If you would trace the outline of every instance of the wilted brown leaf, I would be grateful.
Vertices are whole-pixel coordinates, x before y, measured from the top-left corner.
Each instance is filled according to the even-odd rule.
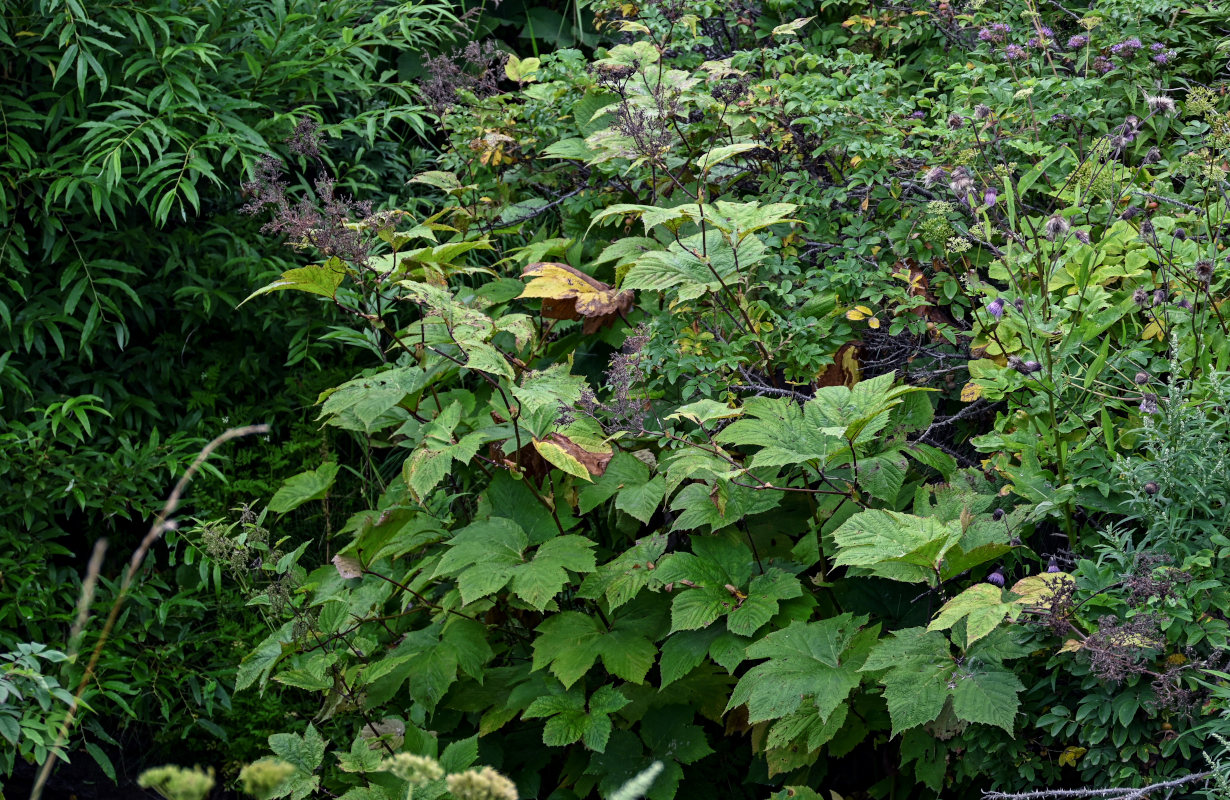
[[[634,297],[631,290],[618,291],[609,285],[593,278],[566,264],[551,262],[538,262],[528,265],[521,277],[531,278],[520,298],[543,298],[542,316],[553,319],[575,319],[584,318],[583,333],[591,334],[630,311]]]

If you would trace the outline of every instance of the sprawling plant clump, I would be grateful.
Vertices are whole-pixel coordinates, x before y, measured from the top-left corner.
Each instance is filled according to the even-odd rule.
[[[355,136],[299,108],[286,152],[261,157],[243,188],[248,211],[303,260],[249,295],[244,307],[276,308],[288,290],[350,325],[330,332],[361,366],[317,398],[318,421],[357,445],[306,465],[239,519],[205,522],[182,535],[249,597],[270,628],[239,665],[236,687],[288,702],[314,698],[316,714],[269,739],[281,774],[266,796],[583,798],[641,791],[648,797],[1006,796],[1039,788],[1154,785],[1215,796],[1225,784],[1230,526],[1229,313],[1230,107],[1224,97],[1230,14],[1218,4],[1094,0],[1078,10],[1060,2],[600,1],[574,3],[571,47],[520,52],[479,38],[426,59],[417,91],[439,150],[402,181],[345,182],[340,165]],[[368,506],[317,533],[284,523],[361,475]]]

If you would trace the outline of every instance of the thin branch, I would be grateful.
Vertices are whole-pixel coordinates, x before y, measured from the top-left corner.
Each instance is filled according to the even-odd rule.
[[[39,800],[56,761],[57,753],[67,739],[68,731],[74,720],[86,687],[93,677],[104,646],[115,625],[121,608],[135,577],[151,547],[166,531],[176,529],[176,523],[170,518],[178,507],[187,485],[214,451],[227,441],[249,435],[267,433],[270,426],[263,424],[229,429],[206,445],[178,481],[143,539],[134,552],[122,577],[121,585],[76,691],[71,704],[57,734],[55,745],[50,749],[47,760],[43,763],[31,792],[30,800]],[[94,556],[102,558],[97,548]],[[92,566],[96,558],[91,558]]]
[[[995,792],[983,792],[983,800],[1043,800],[1049,798],[1108,798],[1112,800],[1141,800],[1145,795],[1155,791],[1172,788],[1210,778],[1213,774],[1212,770],[1200,773],[1196,773],[1172,780],[1155,783],[1147,786],[1135,788],[1087,789],[1048,789],[1017,793]]]

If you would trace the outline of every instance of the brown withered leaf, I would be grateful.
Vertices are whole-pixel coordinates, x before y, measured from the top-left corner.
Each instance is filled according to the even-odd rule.
[[[927,279],[921,267],[915,259],[907,258],[895,264],[894,274],[906,280],[908,285],[908,292],[911,296],[922,298],[927,304],[911,309],[911,313],[936,326],[943,325],[955,325],[954,320],[937,305],[937,300],[931,290]],[[942,336],[932,326],[928,326],[931,330],[931,338],[936,341],[942,340]],[[937,260],[935,265],[939,266],[943,263]]]
[[[541,456],[556,467],[568,473],[585,480],[591,480],[590,476],[600,476],[605,473],[607,467],[613,456],[613,451],[595,452],[587,450],[566,436],[558,433],[551,433],[543,439],[534,439],[533,444]]]
[[[634,298],[632,290],[618,291],[611,286],[595,279],[566,264],[551,262],[536,262],[527,266],[521,277],[531,278],[520,298],[542,298],[542,316],[553,319],[584,319],[582,332],[590,335],[631,310]]]
[[[858,358],[861,341],[852,341],[841,346],[834,355],[834,362],[826,367],[817,377],[815,384],[816,388],[844,385],[850,388],[861,379],[861,370]]]

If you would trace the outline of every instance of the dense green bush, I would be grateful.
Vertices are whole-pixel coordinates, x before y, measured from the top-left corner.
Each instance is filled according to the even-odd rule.
[[[522,796],[579,797],[607,791],[656,758],[666,766],[648,796],[809,796],[814,789],[886,795],[1087,784],[1136,785],[1197,772],[1225,729],[1219,677],[1226,643],[1223,470],[1227,447],[1219,432],[1229,351],[1223,314],[1227,118],[1214,82],[1226,51],[1205,27],[1226,17],[1216,6],[1100,2],[1081,13],[1023,3],[878,7],[863,3],[691,4],[666,1],[594,7],[611,47],[506,57],[480,44],[434,64],[422,89],[452,144],[413,184],[436,198],[430,210],[383,203],[374,211],[323,194],[303,205],[272,160],[251,185],[274,230],[321,257],[253,294],[299,289],[347,310],[387,358],[319,398],[320,418],[371,447],[380,498],[340,529],[348,543],[322,567],[289,541],[268,557],[279,523],[266,516],[259,539],[230,538],[238,558],[262,564],[275,630],[240,666],[239,687],[281,685],[321,693],[325,736],[341,752],[396,730],[393,747],[425,755],[478,736],[480,758],[516,778]],[[268,506],[281,514],[326,496],[342,465],[330,462],[289,479]],[[377,785],[324,759],[322,747],[299,776],[360,797]],[[311,176],[330,170],[308,125],[296,139]]]
[[[434,54],[394,36],[380,12],[340,3],[309,19],[258,5],[211,23],[213,7],[185,10],[185,60],[220,36],[217,96],[249,98],[217,128],[186,100],[182,135],[164,136],[193,187],[217,183],[227,249],[263,253],[272,276],[245,266],[230,346],[290,363],[251,408],[320,388],[313,424],[281,452],[290,477],[261,504],[224,518],[235,497],[217,486],[202,521],[172,538],[183,580],[225,590],[267,627],[238,665],[235,698],[260,690],[262,710],[309,709],[267,741],[284,774],[266,796],[406,797],[406,778],[382,767],[397,758],[439,759],[449,773],[486,763],[516,781],[518,796],[562,799],[609,795],[659,761],[647,797],[964,796],[1062,786],[1185,786],[1213,797],[1225,786],[1228,508],[1226,261],[1230,119],[1223,96],[1227,12],[1217,4],[1096,0],[1077,12],[1058,2],[648,1],[508,5],[474,17],[466,45]],[[83,202],[96,247],[99,218],[172,225],[205,208],[136,143],[112,166],[116,127],[157,128],[162,114],[89,118],[67,175],[46,176],[41,203]],[[103,385],[67,401],[49,367],[9,379],[23,417],[0,435],[64,446],[82,464],[106,415],[133,429],[136,407]],[[101,110],[122,79],[104,86],[86,57],[69,109]],[[247,208],[291,248],[275,257],[225,191],[244,173]],[[84,305],[80,324],[47,327],[44,352],[71,328],[82,352],[103,359]],[[154,636],[176,637],[155,603],[134,603],[134,614]],[[33,468],[37,503],[78,473]],[[201,355],[216,388],[238,361],[226,349]],[[212,659],[195,678],[220,703],[231,696]],[[222,409],[195,397],[178,427],[218,414]],[[144,174],[145,193],[114,187],[127,167]],[[185,317],[218,319],[192,288]],[[515,54],[480,35],[491,30],[527,44]],[[13,497],[35,526],[55,511]],[[229,782],[249,752],[217,759]],[[253,342],[255,330],[275,331],[272,357]],[[440,146],[431,155],[404,140],[416,131]],[[128,59],[144,60],[146,35],[130,37]],[[413,94],[383,66],[420,77]],[[170,768],[148,778],[155,787],[186,775]],[[187,453],[189,437],[152,451]]]
[[[229,420],[272,420],[280,442],[255,447],[268,459],[327,447],[301,411],[320,388],[292,368],[316,364],[329,345],[317,339],[339,320],[327,310],[292,302],[276,312],[234,308],[252,283],[288,268],[294,256],[260,239],[258,225],[242,214],[239,185],[262,153],[280,148],[292,125],[285,112],[317,113],[345,143],[343,185],[353,192],[410,175],[423,152],[404,143],[425,131],[423,112],[397,68],[402,52],[434,47],[458,33],[451,4],[438,2],[108,3],[20,0],[0,10],[4,81],[0,93],[0,259],[4,274],[0,313],[0,651],[30,642],[63,647],[90,545],[101,535],[111,537],[109,568],[121,564],[175,476]],[[210,647],[202,628],[234,643],[251,638],[251,622],[234,612],[243,599],[226,590],[214,598],[202,592],[195,570],[179,571],[162,556],[162,573],[141,583],[102,662],[102,680],[87,689],[91,748],[127,728],[143,750],[152,736],[205,749],[227,715],[232,652]],[[217,514],[277,487],[268,472],[229,470],[243,481],[228,491],[216,471],[197,498],[199,513]],[[81,665],[59,664],[61,684],[75,688]],[[105,585],[97,596],[102,609],[113,599]]]

